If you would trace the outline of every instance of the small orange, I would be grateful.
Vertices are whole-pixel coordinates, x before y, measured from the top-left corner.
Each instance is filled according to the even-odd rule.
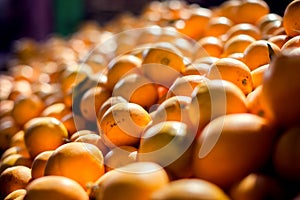
[[[10,193],[18,189],[25,189],[31,178],[30,168],[23,166],[14,166],[16,167],[11,167],[2,172],[0,176],[0,198],[2,199]]]
[[[262,37],[267,39],[274,35],[276,34],[274,33],[278,34],[275,32],[277,32],[283,28],[282,23],[282,21],[278,21],[280,20],[276,21],[273,21],[269,23],[265,26],[261,32],[262,33]]]
[[[139,73],[139,68],[141,64],[141,59],[133,55],[124,55],[119,57],[118,57],[111,61],[108,66],[107,77],[107,83],[106,85],[108,89],[112,90],[114,87],[114,86],[123,76],[128,75],[134,73]]]
[[[107,146],[104,143],[103,139],[97,134],[84,134],[86,135],[82,135],[77,138],[74,142],[81,142],[90,144],[94,145],[102,152],[103,156],[105,156],[109,150]]]
[[[126,165],[131,163],[136,162],[137,150],[138,149],[132,146],[119,146],[121,147],[116,147],[111,150],[105,155],[104,160],[105,164],[106,172],[117,168],[122,167]]]
[[[28,96],[28,97],[20,95],[16,98],[13,110],[12,111],[12,115],[17,123],[21,125],[23,125],[28,121],[33,118],[38,117],[42,112],[44,108],[44,104],[43,102],[38,96],[34,95]],[[26,114],[26,115],[24,114],[25,112]]]
[[[6,169],[15,166],[22,166],[31,167],[32,161],[30,158],[21,154],[13,154],[8,156],[2,160],[1,159],[0,168],[0,173],[4,171]]]
[[[41,200],[39,199],[48,200],[54,200],[52,199],[59,200],[88,200],[89,198],[88,194],[85,191],[77,182],[73,180],[66,177],[60,176],[44,176],[46,177],[41,177],[32,181],[26,188],[27,192],[24,198],[24,200]]]
[[[283,48],[282,47],[288,40],[290,40],[289,36],[285,35],[273,35],[275,36],[271,36],[268,40],[268,41],[273,43],[279,47],[279,48]]]
[[[25,131],[24,138],[25,144],[28,151],[31,156],[31,158],[33,158],[40,153],[47,150],[54,150],[65,142],[64,140],[68,138],[68,134],[67,130],[64,125],[60,121],[55,118],[51,117],[39,117],[31,120],[25,124],[24,133]]]
[[[101,119],[104,114],[111,106],[116,104],[119,103],[123,102],[124,103],[128,102],[127,100],[120,96],[114,96],[110,97],[103,103],[98,111],[97,116],[98,119]]]
[[[32,179],[36,179],[40,177],[44,176],[44,172],[46,164],[49,158],[52,154],[54,151],[52,150],[50,151],[46,151],[42,152],[35,157],[32,163],[31,168],[31,173]]]
[[[155,86],[155,83],[154,83],[143,75],[133,74],[131,74],[119,80],[116,84],[113,90],[112,95],[113,96],[120,96],[124,98],[128,101],[132,103],[138,104],[146,109],[148,109],[154,104],[155,104],[158,98],[158,93]]]
[[[109,108],[105,113],[102,118],[103,119],[98,119],[99,125],[99,130],[101,137],[103,137],[105,144],[109,147],[121,146],[126,145],[135,145],[139,143],[141,133],[146,126],[151,120],[149,113],[139,105],[134,103],[117,103]]]
[[[229,18],[225,17],[214,17],[209,20],[204,32],[204,35],[207,36],[220,36],[226,33],[233,24],[233,23]]]
[[[111,96],[111,92],[103,87],[99,86],[95,86],[85,91],[80,101],[80,110],[83,117],[87,120],[92,122],[96,120],[97,116],[97,114],[102,104]]]
[[[220,79],[229,81],[233,83],[239,87],[245,94],[247,94],[252,91],[253,87],[253,84],[250,70],[249,69],[244,63],[238,60],[231,58],[222,58],[217,61],[211,65],[210,69],[207,74],[206,77],[211,80],[216,79]]]
[[[225,57],[231,54],[235,53],[239,53],[244,52],[244,51],[246,48],[248,46],[253,42],[256,40],[252,37],[248,35],[243,34],[239,34],[239,35],[234,36],[230,38],[230,39],[226,41],[224,45],[224,49],[222,55],[224,57]]]
[[[263,80],[264,74],[268,69],[269,68],[269,64],[265,64],[267,65],[263,65],[251,71],[251,74],[253,82],[253,87],[254,89],[258,87],[258,86],[262,84]]]
[[[11,139],[10,146],[15,146],[27,148],[26,147],[24,139],[24,130],[21,130],[17,132]]]
[[[289,40],[285,42],[281,49],[284,50],[284,49],[293,48],[299,48],[300,46],[300,35],[293,37],[289,39]]]
[[[248,94],[246,99],[248,111],[253,114],[255,114],[261,117],[268,117],[270,111],[269,111],[265,101],[263,97],[262,90],[262,84],[255,89],[255,90]]]
[[[81,136],[85,135],[96,134],[97,134],[96,132],[89,130],[81,129],[83,130],[79,130],[74,133],[70,138],[71,141],[73,142]]]
[[[2,155],[1,156],[1,161],[5,158],[11,155],[15,154],[19,154],[25,157],[28,157],[29,159],[30,156],[27,150],[24,146],[11,146],[11,147],[4,151]]]
[[[234,22],[235,22],[237,17],[238,17],[237,15],[237,11],[239,8],[241,4],[241,1],[239,0],[228,0],[230,1],[226,1],[222,3],[219,7],[220,11],[220,15],[228,18]]]
[[[46,176],[51,175],[55,175],[67,177],[72,179],[79,183],[82,187],[86,189],[88,183],[96,181],[98,178],[104,174],[104,161],[102,153],[97,147],[91,144],[78,142],[72,142],[63,145],[59,147],[52,153],[47,162],[45,168],[44,175]]]
[[[233,37],[234,36],[242,34],[248,35],[252,37],[257,40],[261,39],[261,33],[260,31],[255,25],[247,23],[241,23],[233,26],[229,29],[225,35],[225,38],[226,40]]]
[[[156,191],[152,194],[150,199],[153,200],[168,200],[181,199],[198,200],[209,199],[228,200],[230,199],[222,189],[216,185],[212,183],[202,179],[190,178],[192,179],[182,179],[173,181],[168,184],[160,189]]]
[[[283,24],[286,34],[292,37],[300,34],[300,24],[298,20],[300,16],[300,0],[293,0],[286,8],[284,13],[283,20]]]
[[[205,52],[208,56],[219,57],[220,57],[221,54],[223,50],[223,42],[219,38],[212,36],[205,36],[207,37],[202,37],[198,42],[198,44],[203,52],[204,50]]]
[[[275,56],[271,54],[278,54],[280,51],[279,47],[276,45],[272,43],[265,40],[257,40],[249,45],[245,50],[244,53],[244,61],[251,71],[263,65],[271,63],[270,62],[270,57]]]
[[[280,15],[273,13],[269,13],[259,18],[256,22],[256,26],[262,31],[266,25],[267,26],[270,22],[278,21],[282,21],[282,17]]]

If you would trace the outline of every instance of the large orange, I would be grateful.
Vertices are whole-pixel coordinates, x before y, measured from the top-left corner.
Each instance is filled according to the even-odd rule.
[[[78,142],[72,142],[61,146],[54,151],[49,158],[46,164],[44,174],[45,176],[52,175],[64,176],[72,179],[79,183],[82,187],[86,189],[88,183],[96,181],[98,178],[104,174],[104,160],[102,152],[95,146],[91,144]]]
[[[241,1],[241,3],[236,13],[235,20],[236,23],[248,23],[255,24],[259,18],[260,19],[263,16],[269,13],[269,7],[267,3],[265,1],[261,0],[243,0],[245,1]]]
[[[298,18],[299,20],[300,14],[300,0],[293,0],[286,8],[284,13],[283,20],[283,25],[287,34],[287,35],[292,36],[292,37],[300,34],[300,24]]]
[[[55,118],[51,117],[39,117],[31,120],[25,124],[25,127],[24,132],[25,130],[24,138],[25,144],[31,157],[32,158],[33,158],[38,154],[44,151],[49,150],[54,150],[65,142],[64,140],[68,138],[68,134],[67,130],[64,125],[60,121]]]
[[[193,170],[195,177],[202,178],[212,182],[224,188],[229,188],[234,183],[250,173],[263,167],[270,158],[275,136],[275,130],[270,122],[253,114],[244,113],[242,114],[232,114],[219,117],[213,120],[205,127],[197,141],[196,148],[193,159]]]
[[[26,189],[27,191],[26,196],[25,194],[24,200],[41,200],[39,199],[48,200],[86,200],[90,199],[88,195],[82,187],[75,181],[66,177],[58,176],[46,176],[34,180],[28,185]]]

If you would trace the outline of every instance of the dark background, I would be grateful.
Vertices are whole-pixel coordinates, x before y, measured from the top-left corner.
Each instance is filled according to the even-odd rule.
[[[0,69],[2,69],[5,62],[8,59],[13,41],[25,37],[29,37],[39,41],[46,39],[50,33],[58,33],[65,36],[75,31],[79,24],[83,20],[95,20],[102,24],[108,21],[121,12],[128,11],[134,14],[139,14],[146,4],[152,0],[0,0]],[[282,16],[285,8],[291,0],[266,0],[272,12],[276,13]],[[225,0],[187,0],[188,3],[196,3],[204,7],[210,7],[219,5]]]

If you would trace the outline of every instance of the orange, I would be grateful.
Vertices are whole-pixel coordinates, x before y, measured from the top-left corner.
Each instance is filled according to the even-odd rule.
[[[277,35],[270,37],[268,40],[268,41],[273,43],[279,47],[280,48],[282,48],[286,42],[290,39],[287,35]]]
[[[284,131],[277,142],[273,155],[273,163],[276,171],[278,175],[287,180],[295,181],[299,181],[300,177],[299,173],[300,165],[298,161],[300,156],[299,155],[300,150],[299,146],[300,142],[300,136],[299,138],[300,128],[298,124],[297,126],[288,128],[286,131]]]
[[[1,157],[1,161],[2,160],[7,157],[14,154],[19,154],[25,157],[28,157],[29,159],[30,156],[26,148],[22,146],[11,146],[11,147],[4,151]]]
[[[226,1],[222,3],[219,7],[220,11],[220,15],[228,18],[234,22],[235,22],[236,18],[238,17],[237,15],[237,11],[239,8],[241,4],[241,1],[239,0],[228,0],[230,1]]]
[[[300,16],[300,0],[293,0],[286,8],[284,13],[283,20],[283,24],[286,34],[292,37],[300,34],[300,24],[298,20]]]
[[[2,160],[1,159],[0,168],[0,173],[4,171],[5,169],[15,166],[23,165],[22,166],[30,167],[32,163],[32,160],[28,157],[21,154],[13,154],[8,156]]]
[[[254,89],[258,87],[258,86],[262,84],[263,80],[264,74],[268,69],[269,68],[269,64],[265,64],[267,65],[263,65],[257,68],[252,71],[251,70],[251,74],[253,82],[253,87]]]
[[[211,120],[215,118],[226,114],[239,113],[243,113],[247,112],[245,95],[243,93],[237,86],[230,82],[223,80],[213,80],[204,85],[200,85],[195,88],[192,96],[192,100],[190,104],[187,108],[188,110],[189,118],[195,128],[201,131],[207,123]],[[200,134],[200,132],[197,133]]]
[[[256,25],[261,31],[270,23],[276,21],[282,21],[282,17],[280,15],[273,13],[269,13],[261,17],[256,21]]]
[[[165,185],[169,182],[168,176],[164,169],[156,163],[148,162],[135,162],[116,169],[108,172],[103,176],[98,179],[95,184],[94,189],[92,192],[95,196],[95,200],[148,200],[152,193]]]
[[[152,194],[150,199],[153,200],[168,200],[181,199],[198,200],[209,199],[228,200],[230,199],[222,189],[216,185],[210,182],[200,179],[190,178],[192,179],[182,179],[173,181],[168,184],[160,189],[156,191]]]
[[[71,112],[71,109],[68,107],[63,103],[56,103],[46,107],[41,114],[41,116],[46,117],[53,117],[59,120],[61,120],[63,116]]]
[[[252,37],[248,35],[243,34],[239,34],[239,35],[234,36],[225,42],[224,46],[224,50],[222,54],[223,57],[229,56],[231,54],[235,53],[239,53],[244,52],[244,51],[246,48],[248,46],[253,42],[256,40]]]
[[[64,140],[68,138],[68,134],[67,130],[64,125],[60,121],[55,118],[51,117],[39,117],[31,120],[25,124],[24,133],[25,131],[24,138],[25,144],[28,151],[31,157],[32,158],[33,158],[40,153],[47,150],[54,150],[65,142]]]
[[[169,89],[166,98],[168,98],[174,96],[191,96],[192,93],[195,87],[200,84],[204,84],[209,80],[203,76],[199,75],[187,75],[176,79]]]
[[[254,24],[263,16],[269,13],[269,7],[267,3],[265,1],[261,0],[243,0],[245,1],[241,1],[241,3],[236,12],[235,19],[234,21],[237,23],[249,23]]]
[[[190,168],[192,160],[191,161],[192,144],[195,137],[196,133],[189,130],[187,125],[185,123],[176,121],[166,121],[155,124],[151,126],[144,132],[140,142],[137,157],[138,162],[154,162],[164,167],[171,177],[176,178],[191,177],[191,170]]]
[[[300,46],[300,35],[290,38],[288,41],[286,41],[282,47],[282,50],[290,48],[299,48]]]
[[[120,96],[111,96],[113,97],[109,97],[101,106],[98,111],[97,116],[98,119],[101,119],[104,114],[112,105],[123,102],[124,103],[128,102],[127,100]]]
[[[97,116],[97,114],[102,104],[111,96],[111,92],[103,87],[99,86],[95,86],[85,91],[80,101],[80,110],[83,117],[87,120],[92,122],[96,120]]]
[[[229,29],[224,37],[226,40],[233,37],[234,36],[242,34],[248,35],[252,37],[257,40],[261,39],[261,33],[260,31],[255,25],[247,23],[241,23],[233,26]]]
[[[268,118],[269,116],[270,111],[269,111],[264,98],[263,99],[262,88],[262,84],[255,89],[255,90],[248,94],[246,99],[247,101],[247,106],[248,110],[250,113],[258,115],[258,116]]]
[[[49,158],[52,154],[54,151],[52,150],[50,151],[46,151],[42,152],[35,157],[32,163],[31,168],[31,173],[32,179],[36,179],[40,177],[44,176],[44,172],[46,164]]]
[[[50,200],[54,199],[59,200],[80,200],[87,200],[89,199],[88,195],[85,191],[78,183],[73,180],[66,177],[58,176],[46,176],[34,180],[28,185],[26,189],[27,191],[26,196],[25,194],[24,200],[38,200],[42,199],[46,200]]]
[[[219,58],[211,56],[203,56],[205,57],[200,57],[195,59],[193,62],[193,64],[206,64],[210,65],[218,60],[219,60]]]
[[[3,198],[15,190],[20,189],[25,189],[31,178],[30,168],[23,166],[14,166],[16,167],[11,167],[2,172],[0,176],[0,195],[1,199],[5,199]]]
[[[273,21],[269,23],[265,26],[261,32],[262,33],[262,37],[268,39],[266,38],[270,38],[272,36],[277,34],[276,32],[280,31],[283,27],[282,25],[282,21],[278,21],[280,20],[276,21]]]
[[[233,23],[229,18],[225,17],[214,17],[209,20],[204,32],[204,35],[207,36],[220,36],[226,33],[233,24]]]
[[[21,125],[23,125],[28,121],[33,118],[37,117],[40,115],[44,108],[44,104],[43,102],[38,96],[34,95],[28,96],[28,97],[20,95],[16,98],[13,110],[12,111],[12,115],[17,123]]]
[[[24,130],[21,130],[16,133],[15,134],[11,139],[10,146],[16,146],[26,148],[25,142],[24,139]]]
[[[134,73],[139,73],[139,68],[141,64],[141,59],[133,55],[123,55],[119,57],[117,57],[110,62],[107,68],[108,68],[107,75],[107,82],[106,86],[111,90],[115,87],[114,86],[123,76],[128,75]]]
[[[232,58],[238,60],[242,62],[244,62],[244,53],[235,53],[228,55],[228,58]]]
[[[105,164],[106,172],[117,168],[122,167],[128,164],[132,163],[136,161],[137,152],[137,148],[136,148],[132,146],[119,146],[121,147],[116,147],[111,150],[105,155],[104,160]]]
[[[183,73],[184,76],[191,75],[204,75],[208,72],[210,65],[205,63],[192,63],[188,65],[186,66],[188,67],[186,67],[184,72]],[[174,83],[176,81],[175,79]]]
[[[19,189],[15,190],[7,195],[4,199],[5,200],[22,200],[24,197],[26,193],[26,190],[24,189]]]
[[[128,146],[139,144],[140,136],[143,130],[146,126],[151,120],[149,113],[139,105],[134,103],[117,103],[109,108],[105,113],[102,118],[103,119],[98,119],[99,125],[99,132],[105,143],[109,148],[117,146],[130,145]]]
[[[272,63],[271,61],[269,68],[265,73],[263,83],[263,95],[265,99],[266,105],[270,108],[272,117],[275,122],[280,126],[287,127],[294,125],[299,124],[300,112],[300,108],[299,103],[300,96],[299,92],[300,86],[297,76],[299,69],[300,55],[300,51],[289,50],[282,51],[274,59]]]
[[[24,80],[21,80],[13,82],[13,86],[10,93],[8,97],[8,99],[12,100],[16,100],[16,98],[20,95],[26,96],[27,97],[31,95],[33,93],[31,85],[28,81]]]
[[[239,87],[245,94],[247,94],[252,91],[253,87],[253,84],[251,74],[249,68],[242,62],[238,60],[231,58],[222,58],[212,64],[206,76],[207,78],[212,80],[215,79],[220,79],[229,81],[233,83]]]
[[[270,62],[270,57],[272,57],[280,52],[280,50],[278,46],[272,43],[265,40],[257,40],[249,45],[245,50],[244,53],[244,61],[251,71],[263,65],[271,63]]]
[[[265,119],[252,114],[244,113],[242,114],[233,114],[221,116],[211,121],[204,129],[196,142],[196,148],[193,157],[193,170],[195,177],[202,178],[218,185],[223,188],[228,189],[235,183],[250,173],[261,168],[268,160],[271,154],[276,132],[272,124]]]
[[[19,125],[15,122],[14,118],[13,118],[10,116],[0,117],[0,151],[6,150],[6,149],[10,147],[10,143],[12,139],[12,138],[20,129]]]
[[[203,52],[204,50],[206,54],[210,56],[216,57],[220,57],[221,54],[223,50],[223,44],[221,40],[221,39],[218,38],[213,36],[202,37],[198,42],[198,44],[202,50]]]
[[[65,115],[61,118],[60,122],[61,121],[63,123],[67,130],[69,134],[69,136],[73,135],[77,130],[78,126],[78,124],[75,125],[74,113],[73,115],[73,113],[69,113]],[[77,118],[81,118],[81,120],[77,120],[77,121],[81,121],[82,125],[81,128],[86,126],[83,124],[85,123],[83,117],[78,115]]]
[[[152,46],[144,50],[144,54],[142,63],[142,67],[141,67],[143,74],[155,83],[160,84],[164,86],[168,86],[172,84],[175,79],[180,76],[181,72],[183,72],[185,67],[184,60],[182,54],[175,46],[170,43],[164,42],[159,42],[161,43],[156,43]]]
[[[1,118],[5,116],[11,115],[11,112],[14,106],[14,101],[12,100],[3,100],[0,98],[1,99],[0,104],[0,116]],[[0,87],[2,87],[1,85]],[[1,92],[2,94],[2,91]]]
[[[188,18],[181,21],[177,21],[177,23],[175,25],[176,29],[181,33],[193,39],[197,40],[202,36],[206,26],[208,22],[212,15],[212,14],[211,10],[205,8],[200,7],[196,8],[190,9]]]
[[[57,148],[52,154],[49,158],[46,164],[44,174],[46,176],[51,175],[55,175],[67,177],[74,180],[79,183],[82,187],[86,189],[88,184],[95,181],[104,174],[104,161],[102,152],[95,146],[91,144],[78,142],[72,142],[63,145]]]
[[[156,102],[158,98],[158,94],[154,83],[143,75],[133,74],[131,74],[119,80],[116,84],[113,90],[112,95],[113,96],[120,96],[124,98],[128,101],[132,103],[138,104],[146,109],[148,109]]]
[[[187,113],[187,107],[190,103],[191,101],[191,97],[185,96],[173,96],[163,101],[151,115],[152,119],[153,119],[151,125],[161,122],[166,121],[177,121],[187,123],[185,124],[190,125],[190,121],[189,117]]]
[[[82,129],[84,130],[79,130],[74,133],[70,138],[71,141],[73,142],[80,137],[84,135],[96,134],[96,132],[89,130],[88,130]]]
[[[259,199],[264,199],[268,198],[275,199],[284,199],[285,193],[281,184],[278,180],[273,177],[256,173],[251,173],[240,181],[234,184],[234,185],[230,190],[230,194],[233,199],[242,199],[246,200]]]
[[[94,145],[102,152],[103,156],[105,156],[109,150],[107,146],[104,143],[103,139],[99,135],[95,134],[85,134],[87,135],[82,135],[77,138],[74,142],[80,142],[92,144]]]

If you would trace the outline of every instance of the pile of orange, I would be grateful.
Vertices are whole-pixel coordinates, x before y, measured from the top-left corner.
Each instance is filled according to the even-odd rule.
[[[28,39],[20,39],[15,46],[16,57],[7,64],[8,70],[0,75],[0,199],[31,200],[39,199],[114,200],[229,199],[239,200],[252,199],[300,199],[300,83],[298,79],[300,71],[300,0],[291,1],[282,17],[270,11],[269,6],[262,0],[229,0],[214,8],[207,8],[177,0],[165,1],[154,1],[148,4],[139,16],[124,14],[103,26],[90,22],[86,23],[67,39],[53,36],[41,43]]]

